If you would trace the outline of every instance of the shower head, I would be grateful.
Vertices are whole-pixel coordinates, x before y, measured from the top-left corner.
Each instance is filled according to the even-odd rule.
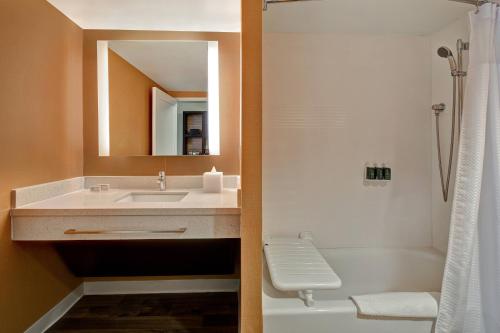
[[[437,52],[440,57],[446,58],[452,56],[453,56],[452,50],[447,47],[443,46],[439,48]]]
[[[447,47],[443,46],[439,48],[437,52],[439,56],[443,58],[447,58],[449,62],[451,71],[453,73],[457,71],[457,65],[454,57],[452,51]]]

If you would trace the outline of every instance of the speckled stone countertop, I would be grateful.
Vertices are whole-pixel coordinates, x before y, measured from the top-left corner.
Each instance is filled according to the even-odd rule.
[[[53,197],[43,200],[20,206],[11,210],[11,216],[78,216],[101,215],[178,215],[240,215],[240,209],[237,203],[237,189],[224,189],[222,193],[205,193],[200,189],[172,189],[162,192],[146,189],[112,189],[102,192],[92,192],[88,189],[84,189]],[[149,194],[154,193],[188,193],[181,201],[172,202],[117,202],[131,193],[140,193],[142,192]]]
[[[223,180],[225,188],[221,193],[205,193],[202,189],[202,180],[200,176],[177,176],[167,177],[167,191],[159,191],[156,177],[116,176],[118,177],[86,176],[15,189],[12,192],[11,227],[11,239],[17,241],[60,241],[162,239],[195,239],[240,238],[240,210],[237,197],[239,180],[239,176],[225,176]],[[181,197],[157,198],[147,198],[151,195],[164,195],[170,193]],[[97,186],[102,189],[104,184],[112,188],[106,191],[94,192],[89,189]],[[135,201],[128,196],[132,194],[136,199],[138,194],[146,195],[143,201]]]

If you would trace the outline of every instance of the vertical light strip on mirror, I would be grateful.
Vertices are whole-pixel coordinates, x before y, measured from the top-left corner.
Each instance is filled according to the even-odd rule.
[[[110,133],[109,110],[109,86],[108,63],[108,41],[97,41],[97,60],[98,94],[98,134],[99,156],[110,156]]]
[[[220,140],[219,93],[219,66],[218,45],[218,41],[209,41],[208,44],[208,127],[209,125],[208,134],[209,155],[220,155]]]

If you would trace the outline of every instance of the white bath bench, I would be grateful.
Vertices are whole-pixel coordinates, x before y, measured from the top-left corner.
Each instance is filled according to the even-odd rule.
[[[313,244],[308,233],[304,233],[301,238],[295,239],[271,238],[267,240],[264,245],[264,251],[272,283],[275,288],[282,291],[297,291],[299,295],[309,307],[314,305],[313,290],[330,290],[340,288],[342,284],[340,279],[324,258]]]

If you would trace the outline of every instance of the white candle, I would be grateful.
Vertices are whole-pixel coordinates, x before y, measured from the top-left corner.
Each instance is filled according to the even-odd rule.
[[[205,172],[203,175],[203,188],[204,192],[209,193],[221,193],[223,189],[223,172],[217,172],[215,167],[213,167],[211,171],[212,172]]]

